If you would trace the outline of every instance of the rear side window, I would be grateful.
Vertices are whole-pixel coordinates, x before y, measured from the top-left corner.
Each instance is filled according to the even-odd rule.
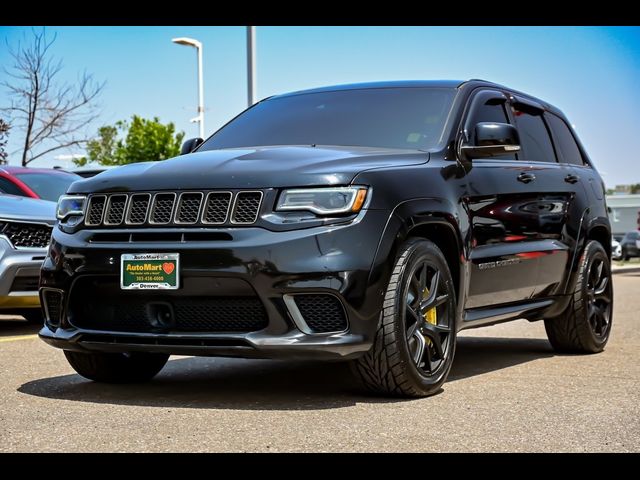
[[[552,114],[546,114],[545,116],[554,135],[556,141],[556,145],[559,151],[560,159],[562,162],[576,165],[585,165],[579,148],[569,128],[562,119]]]
[[[541,116],[531,114],[514,109],[513,112],[520,138],[521,146],[521,151],[520,158],[528,161],[551,162],[556,162],[556,158],[552,143],[546,126]]]
[[[13,195],[22,196],[26,195],[12,182],[6,178],[0,177],[0,192]]]

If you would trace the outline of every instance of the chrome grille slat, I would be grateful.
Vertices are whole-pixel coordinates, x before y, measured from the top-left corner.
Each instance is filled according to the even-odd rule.
[[[198,220],[203,197],[203,192],[182,192],[179,197],[174,222],[177,224],[195,224]]]
[[[90,198],[88,207],[87,212],[87,216],[84,223],[88,226],[97,226],[101,224],[103,219],[104,208],[106,203],[107,195],[95,195]]]
[[[103,226],[108,227],[178,226],[253,225],[258,219],[263,200],[263,192],[258,190],[224,191],[205,190],[201,191],[170,191],[119,193],[89,195],[84,225],[93,228]]]
[[[236,196],[231,219],[231,224],[254,224],[257,219],[262,201],[262,191],[240,191]]]
[[[176,193],[173,192],[169,193],[159,193],[154,196],[153,203],[149,223],[154,225],[163,224],[169,224],[171,221],[175,204],[176,197]]]
[[[203,209],[202,224],[224,224],[227,220],[231,204],[231,200],[234,195],[230,192],[209,192],[205,201],[205,205]]]
[[[150,204],[151,194],[147,193],[142,193],[138,194],[132,194],[127,211],[127,214],[125,218],[125,223],[128,225],[140,225],[145,223]]]
[[[106,211],[104,219],[104,225],[119,225],[123,222],[128,196],[125,194],[115,194],[110,196],[107,202]]]

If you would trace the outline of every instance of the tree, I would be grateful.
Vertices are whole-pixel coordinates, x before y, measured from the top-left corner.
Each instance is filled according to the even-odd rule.
[[[640,183],[638,184],[634,184],[630,185],[630,194],[639,194],[640,192]]]
[[[21,164],[25,166],[38,158],[60,149],[68,149],[82,145],[88,140],[83,129],[98,116],[95,102],[104,87],[104,83],[96,83],[91,75],[83,72],[75,83],[57,82],[62,66],[61,61],[55,61],[50,53],[50,49],[56,38],[47,39],[46,30],[32,30],[31,42],[27,45],[18,45],[16,50],[9,50],[13,60],[12,69],[3,69],[8,79],[1,83],[7,90],[11,103],[3,109],[11,115],[13,125],[25,134],[21,149]]]
[[[178,155],[182,141],[184,137],[184,132],[175,132],[174,123],[162,124],[157,116],[150,120],[134,115],[129,123],[125,121],[119,121],[113,126],[104,126],[98,129],[98,137],[87,142],[87,157],[72,161],[81,167],[90,161],[103,165],[121,165],[135,162],[164,160]]]
[[[8,132],[11,128],[10,125],[0,118],[0,165],[7,164],[7,157],[8,155],[5,149],[7,142]]]

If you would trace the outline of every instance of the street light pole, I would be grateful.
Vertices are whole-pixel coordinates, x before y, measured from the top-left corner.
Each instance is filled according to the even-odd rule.
[[[251,107],[255,103],[256,95],[256,76],[255,63],[256,59],[255,26],[247,26],[247,71],[248,93],[248,107]]]
[[[199,123],[199,134],[200,138],[204,138],[204,120],[203,79],[203,72],[202,51],[203,47],[202,43],[197,40],[185,37],[173,38],[172,40],[176,44],[194,47],[197,49],[198,85],[198,105],[197,109],[198,115],[189,121]]]
[[[205,138],[204,129],[204,117],[203,80],[203,71],[202,48],[202,43],[197,47],[198,65],[198,109],[199,131],[200,138]]]

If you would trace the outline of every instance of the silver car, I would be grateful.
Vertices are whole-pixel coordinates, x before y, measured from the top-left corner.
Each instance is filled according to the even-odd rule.
[[[0,195],[0,314],[16,314],[24,316],[27,320],[34,323],[42,321],[38,292],[40,268],[45,257],[50,239],[52,228],[55,222],[55,202],[10,195]]]

